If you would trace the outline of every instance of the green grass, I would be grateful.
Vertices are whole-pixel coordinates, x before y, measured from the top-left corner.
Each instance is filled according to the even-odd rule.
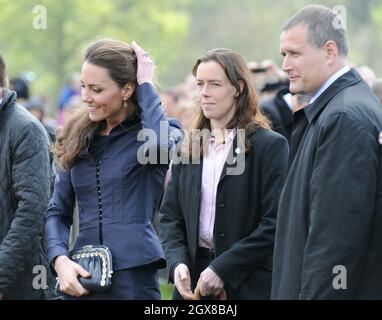
[[[173,289],[173,285],[171,284],[164,283],[160,283],[161,299],[162,300],[171,300],[172,298]]]

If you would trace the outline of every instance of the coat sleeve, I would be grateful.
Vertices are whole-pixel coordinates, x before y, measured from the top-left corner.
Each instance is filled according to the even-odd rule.
[[[12,221],[10,225],[9,230],[0,245],[0,292],[6,295],[17,282],[20,276],[27,271],[28,265],[28,261],[32,261],[33,257],[39,249],[43,233],[43,221],[49,200],[50,188],[50,169],[49,165],[48,138],[43,128],[39,123],[22,121],[21,119],[12,132],[15,138],[12,142],[11,150],[12,156],[11,174],[12,188],[9,192],[13,193],[16,200],[16,206]]]
[[[285,138],[278,134],[272,138],[266,141],[264,149],[260,151],[256,149],[261,155],[261,167],[260,171],[261,190],[260,194],[261,212],[261,219],[256,229],[248,236],[235,243],[231,248],[220,255],[212,261],[211,266],[220,277],[233,288],[236,289],[246,277],[254,271],[254,269],[272,258],[274,245],[277,209],[280,195],[284,182],[287,168],[288,150],[288,145]]]
[[[137,99],[141,115],[143,130],[140,131],[138,135],[138,140],[146,142],[138,151],[138,156],[139,163],[144,164],[148,163],[153,164],[168,164],[172,153],[175,153],[177,147],[183,138],[183,134],[180,123],[174,119],[167,119],[162,108],[160,98],[151,84],[147,83],[137,86]]]
[[[170,281],[173,281],[172,276],[174,266],[178,263],[184,263],[190,267],[188,255],[186,228],[183,214],[179,200],[179,179],[181,164],[176,165],[172,165],[171,172],[171,176],[159,211],[160,227],[160,238],[164,249],[170,272]]]
[[[372,136],[358,121],[345,114],[332,115],[326,126],[320,129],[310,185],[310,199],[309,226],[303,259],[300,298],[316,299],[353,298],[362,274],[362,257],[366,254],[375,202],[378,171],[378,150],[377,137]],[[337,273],[335,266],[339,266],[345,281],[341,284],[346,286],[346,290],[338,290],[333,287]],[[342,272],[345,267],[346,274]]]
[[[46,216],[45,227],[45,232],[48,251],[48,259],[50,264],[53,262],[54,258],[60,255],[68,255],[69,251],[68,247],[70,232],[70,227],[73,222],[73,213],[75,201],[75,194],[72,186],[70,170],[60,171],[56,177],[54,193],[50,201]]]

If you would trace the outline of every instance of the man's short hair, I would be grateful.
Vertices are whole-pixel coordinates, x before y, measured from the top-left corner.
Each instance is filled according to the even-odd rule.
[[[340,16],[332,10],[324,6],[318,5],[308,5],[299,11],[284,24],[282,30],[286,31],[300,25],[305,25],[308,29],[308,39],[313,46],[317,48],[322,48],[327,41],[331,40],[335,42],[337,46],[339,54],[343,56],[347,56],[349,49],[344,23]]]
[[[5,62],[3,57],[0,52],[0,88],[2,88],[6,86],[6,71]]]

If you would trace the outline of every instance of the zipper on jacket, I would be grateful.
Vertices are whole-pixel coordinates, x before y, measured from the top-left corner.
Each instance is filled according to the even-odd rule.
[[[102,199],[100,183],[100,166],[102,162],[102,160],[96,162],[96,177],[97,195],[98,199],[99,217],[99,236],[100,244],[103,245],[103,218]]]

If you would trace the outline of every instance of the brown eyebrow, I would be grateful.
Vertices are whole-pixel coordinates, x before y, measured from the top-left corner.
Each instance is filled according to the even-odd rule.
[[[211,82],[223,82],[223,80],[213,79],[215,80],[206,80],[196,79],[196,81],[200,81]]]
[[[88,84],[88,86],[92,87],[97,86],[102,86],[102,84]],[[83,86],[84,84],[84,83],[81,79],[80,82]]]

